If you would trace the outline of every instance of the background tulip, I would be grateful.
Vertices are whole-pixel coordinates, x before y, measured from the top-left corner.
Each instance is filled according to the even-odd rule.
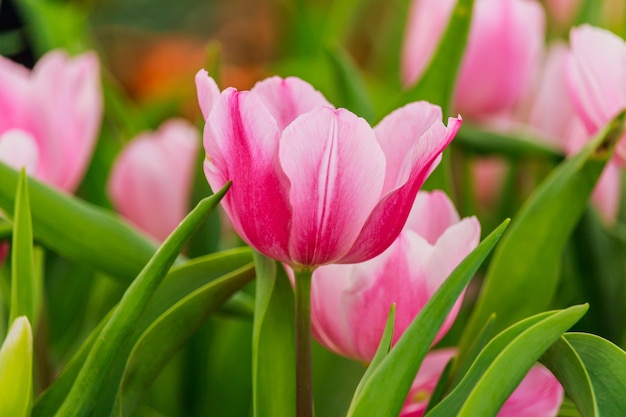
[[[222,202],[236,230],[245,241],[266,256],[282,261],[298,269],[310,269],[323,264],[360,262],[378,255],[396,238],[405,222],[417,191],[438,161],[439,155],[455,135],[460,125],[460,119],[450,118],[446,128],[441,121],[442,116],[440,107],[424,102],[412,103],[391,113],[372,129],[365,120],[344,109],[335,109],[309,84],[297,78],[270,78],[258,83],[249,91],[238,91],[230,87],[220,94],[216,83],[202,70],[196,78],[200,106],[205,117],[204,144],[207,155],[204,166],[209,185],[216,191],[232,180],[232,186]]]
[[[563,388],[558,381],[547,369],[540,365],[534,365],[520,384],[503,405],[497,417],[553,417],[557,415],[563,398]],[[456,349],[449,348],[433,351],[426,356],[414,381],[400,417],[419,417],[423,416],[431,395],[446,364],[456,353]]]
[[[593,134],[607,123],[618,113],[626,107],[626,45],[623,40],[609,31],[587,25],[583,25],[570,31],[570,56],[568,64],[568,77],[570,92],[574,101],[574,105],[589,134]],[[626,166],[626,140],[623,136],[616,146],[614,157],[615,161],[622,166]]]
[[[387,250],[375,258],[363,263],[352,265],[331,265],[320,267],[314,272],[312,282],[312,325],[314,337],[327,348],[345,356],[367,362],[372,359],[382,335],[391,303],[396,303],[396,318],[393,342],[397,341],[413,319],[452,271],[477,245],[480,237],[480,225],[475,217],[460,219],[452,203],[443,192],[419,192],[404,230]],[[461,303],[459,299],[443,324],[437,336],[435,343],[447,332],[455,318]]]
[[[192,190],[195,164],[200,145],[200,138],[197,129],[190,123],[182,119],[173,119],[166,122],[156,132],[145,132],[139,135],[124,148],[114,163],[108,185],[110,198],[116,210],[133,223],[159,241],[163,241],[175,228],[187,213]]]
[[[85,171],[96,141],[102,116],[102,96],[100,87],[98,58],[93,52],[71,58],[61,51],[52,51],[42,57],[31,71],[5,58],[0,56],[0,160],[17,168],[25,165],[27,172],[50,185],[69,192],[75,191]]]
[[[475,4],[466,51],[460,69],[454,96],[454,108],[465,117],[475,119],[482,119],[504,111],[510,110],[520,98],[531,81],[535,62],[540,56],[545,34],[545,17],[542,7],[534,0],[478,0]],[[402,76],[404,83],[408,85],[417,81],[430,59],[449,20],[455,0],[414,0],[409,16],[402,57]]]

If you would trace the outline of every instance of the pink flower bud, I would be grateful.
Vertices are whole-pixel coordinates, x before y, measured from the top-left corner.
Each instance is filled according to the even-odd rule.
[[[465,117],[476,119],[482,119],[500,112],[510,110],[520,98],[532,79],[532,74],[535,62],[540,56],[545,34],[545,19],[543,9],[535,0],[477,0],[475,4],[466,51],[461,66],[454,96],[455,109]],[[414,0],[409,17],[402,59],[402,74],[404,82],[408,85],[416,82],[426,68],[442,36],[451,15],[455,0]]]
[[[414,318],[453,270],[476,246],[480,238],[480,226],[476,218],[472,217],[461,220],[448,197],[443,192],[435,191],[431,193],[422,192],[418,194],[404,230],[389,248],[377,257],[363,263],[352,265],[329,265],[318,268],[313,274],[311,310],[313,335],[322,345],[342,355],[367,362],[372,359],[381,338],[391,304],[396,303],[396,316],[393,343],[397,341]],[[435,342],[443,336],[453,323],[461,303],[459,299],[440,329]]]
[[[15,168],[26,167],[27,172],[40,180],[65,191],[72,192],[78,187],[90,159],[97,137],[102,115],[102,96],[100,87],[98,58],[93,52],[71,58],[61,51],[52,51],[41,58],[32,71],[21,66],[4,57],[0,57],[0,160]]]
[[[117,211],[141,229],[160,241],[164,240],[175,228],[188,212],[194,176],[194,168],[200,144],[199,132],[191,123],[181,119],[174,119],[166,122],[155,132],[145,132],[139,135],[124,148],[113,165],[108,186],[110,198]]]
[[[218,190],[231,180],[232,186],[222,201],[225,210],[239,235],[259,252],[297,268],[312,268],[323,264],[360,262],[378,255],[392,243],[404,225],[417,191],[436,164],[442,151],[453,138],[462,121],[451,117],[447,127],[443,125],[441,108],[425,102],[412,103],[391,113],[373,129],[365,120],[344,109],[335,109],[309,84],[297,78],[270,78],[258,83],[249,91],[238,91],[230,87],[220,93],[216,84],[203,70],[196,77],[200,105],[206,121],[204,132],[205,174],[213,190]]]

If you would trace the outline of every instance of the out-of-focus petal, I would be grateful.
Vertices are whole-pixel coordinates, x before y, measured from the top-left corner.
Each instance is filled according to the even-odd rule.
[[[18,170],[24,167],[27,173],[31,175],[36,171],[39,156],[37,144],[35,140],[31,135],[24,131],[16,129],[12,129],[0,134],[0,161]]]

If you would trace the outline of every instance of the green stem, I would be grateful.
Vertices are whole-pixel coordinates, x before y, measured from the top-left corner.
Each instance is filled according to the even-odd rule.
[[[295,272],[296,321],[296,415],[299,417],[313,417],[313,407],[311,345],[311,315],[310,311],[311,303],[311,283],[312,271],[308,270]]]

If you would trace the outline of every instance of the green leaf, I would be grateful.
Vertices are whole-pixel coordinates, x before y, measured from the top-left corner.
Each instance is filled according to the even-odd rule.
[[[586,207],[590,195],[612,151],[613,144],[622,132],[625,114],[621,113],[578,154],[574,158],[564,161],[548,176],[523,205],[513,221],[511,227],[494,253],[476,305],[461,339],[460,348],[462,352],[466,351],[477,333],[491,314],[496,313],[494,330],[498,331],[510,324],[544,310],[549,307],[558,284],[562,254],[569,237]],[[525,300],[522,302],[511,302],[511,300]]]
[[[133,280],[156,251],[156,245],[135,229],[108,211],[82,201],[72,196],[60,192],[29,177],[28,186],[34,235],[36,240],[65,257],[83,263],[87,263],[129,284]],[[13,216],[19,173],[0,162],[0,208]]]
[[[474,0],[457,0],[449,22],[437,48],[427,68],[417,83],[401,95],[393,109],[400,107],[408,103],[419,100],[425,100],[440,105],[445,115],[450,113],[453,94],[457,76],[465,50],[472,16]]]
[[[217,308],[221,305],[234,293],[254,278],[254,267],[252,263],[207,284],[183,298],[151,323],[145,332],[140,336],[129,357],[124,374],[121,390],[122,410],[121,415],[131,415],[139,400],[164,365],[183,344]]]
[[[33,346],[32,331],[28,319],[24,316],[19,316],[11,326],[9,332],[0,349],[0,394],[0,416],[25,417],[29,416],[32,393],[32,376]]]
[[[436,384],[430,396],[427,406],[424,411],[424,415],[434,408],[443,398],[446,392],[448,387],[448,383],[454,366],[455,359],[453,356],[447,363],[438,379]]]
[[[600,415],[593,387],[588,373],[578,354],[565,338],[562,335],[540,358],[540,362],[548,368],[558,379],[564,389],[567,396],[574,401],[579,412],[582,417],[595,417]]]
[[[580,333],[567,333],[564,338],[574,349],[582,361],[587,371],[595,393],[600,416],[621,416],[626,408],[626,352],[610,342],[595,335]]]
[[[455,387],[428,415],[428,417],[445,417],[456,414],[471,391],[479,379],[501,351],[522,333],[541,321],[555,314],[553,312],[547,312],[528,318],[517,323],[503,331],[492,339],[479,354],[468,371],[461,380]]]
[[[231,184],[227,184],[221,191],[212,196],[201,201],[166,240],[139,275],[130,286],[96,340],[67,397],[55,415],[59,417],[68,416],[84,416],[89,415],[94,411],[100,391],[103,387],[103,376],[117,361],[124,361],[119,356],[132,333],[144,310],[189,237],[206,217],[215,208]]]
[[[344,107],[367,120],[370,123],[375,119],[375,113],[374,108],[366,86],[356,64],[346,51],[338,46],[325,48],[325,51],[335,77],[335,87],[338,92],[338,95],[342,100],[335,104],[339,107]]]
[[[253,260],[250,248],[244,247],[230,250],[193,259],[173,267],[155,293],[137,325],[125,351],[121,356],[129,356],[131,349],[141,335],[145,333],[154,321],[173,308],[184,298],[189,294],[195,293],[216,280],[244,266]],[[52,385],[37,399],[33,411],[33,417],[46,417],[54,414],[70,390],[92,346],[105,324],[110,319],[113,309],[99,324],[92,332]],[[111,367],[109,381],[120,381],[125,363],[124,361],[118,361]],[[99,397],[103,401],[115,395],[117,388],[116,384],[112,383],[113,387]],[[243,313],[250,307],[246,304],[242,305],[238,302],[231,299],[233,308]],[[216,290],[221,291],[222,286],[215,286]]]
[[[10,320],[10,324],[19,316],[26,316],[30,323],[35,323],[35,307],[37,291],[35,265],[33,247],[33,236],[25,169],[22,169],[19,178],[14,215],[14,227],[12,245],[11,270],[12,274]]]
[[[493,325],[495,318],[495,314],[492,314],[481,330],[478,336],[472,345],[468,352],[459,352],[457,354],[452,375],[454,375],[454,379],[451,385],[454,388],[466,374],[469,369],[476,358],[487,344],[492,337]],[[464,353],[463,357],[459,353]]]
[[[462,417],[471,417],[479,415],[485,417],[496,416],[502,405],[519,384],[544,351],[552,345],[561,335],[565,331],[578,321],[587,310],[587,304],[562,310],[534,325],[515,338],[494,360],[482,375],[463,404],[457,416]]]
[[[253,378],[253,417],[295,416],[295,384],[296,378],[294,366],[295,362],[295,311],[293,290],[282,265],[255,252],[255,263],[257,268],[255,313],[253,327],[253,356],[252,360]]]
[[[330,3],[330,9],[327,18],[326,24],[324,28],[324,36],[326,41],[335,42],[343,42],[350,33],[351,28],[360,20],[357,19],[359,11],[371,2],[371,0],[336,0]]]
[[[416,374],[438,331],[449,311],[471,278],[499,239],[508,224],[508,219],[482,241],[474,251],[461,262],[413,321],[389,353],[364,385],[359,394],[354,397],[348,413],[349,417],[382,416],[395,416],[399,414]]]
[[[526,157],[533,158],[538,157],[558,161],[563,160],[563,154],[557,150],[549,146],[543,141],[534,137],[530,137],[525,133],[518,136],[510,135],[498,132],[482,129],[464,122],[456,136],[454,141],[455,145],[460,146],[465,149],[472,152],[483,155],[497,154],[515,158],[522,157]]]

